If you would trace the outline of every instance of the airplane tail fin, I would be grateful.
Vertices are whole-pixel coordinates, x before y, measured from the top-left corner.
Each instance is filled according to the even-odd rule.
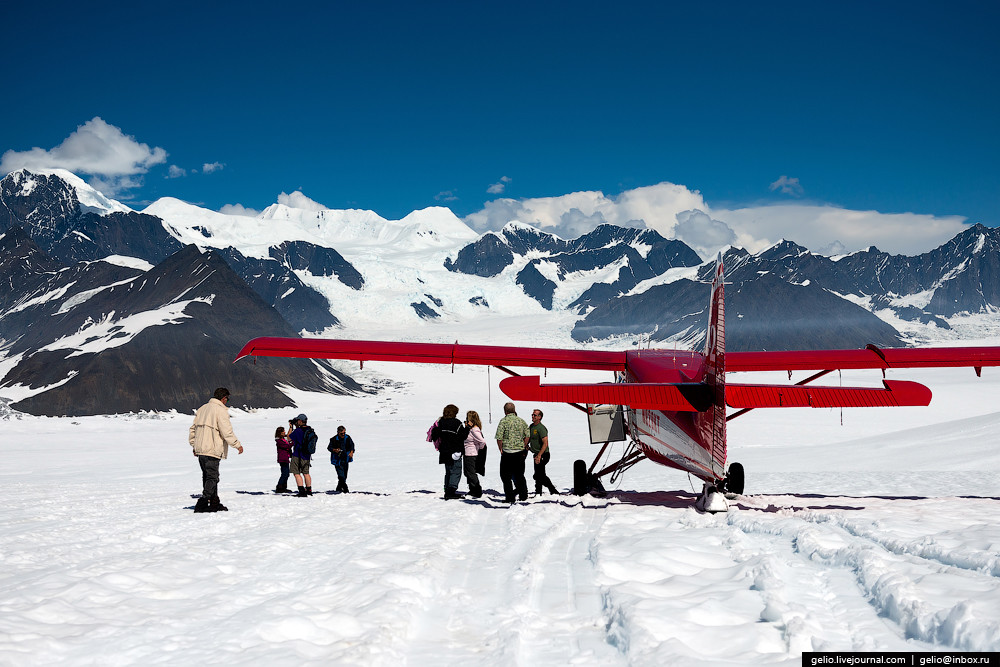
[[[715,276],[712,284],[709,314],[710,318],[706,340],[705,354],[707,369],[704,381],[713,391],[714,396],[711,408],[700,416],[703,442],[711,443],[713,459],[719,467],[720,479],[724,473],[727,453],[726,448],[725,352],[725,305],[724,272],[721,252],[717,258]]]

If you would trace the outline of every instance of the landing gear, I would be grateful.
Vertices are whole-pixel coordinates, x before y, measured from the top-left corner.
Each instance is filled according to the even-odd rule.
[[[725,492],[727,498],[733,499],[744,492],[745,480],[744,468],[739,462],[734,462],[729,465],[726,477],[720,485],[721,490]]]
[[[727,512],[729,508],[725,494],[720,490],[719,486],[705,483],[701,494],[695,502],[695,509],[701,512],[714,513]]]
[[[606,492],[598,476],[588,472],[588,468],[585,460],[576,460],[573,467],[574,489],[574,494],[578,496],[582,496],[589,493],[598,497],[604,497]]]
[[[585,495],[589,489],[587,482],[587,463],[583,460],[575,460],[573,470],[574,494],[580,496]]]
[[[702,493],[696,501],[695,506],[698,511],[710,513],[725,512],[729,509],[727,500],[733,500],[743,493],[745,480],[744,469],[740,463],[735,462],[730,464],[724,479],[720,480],[715,484],[704,484]]]

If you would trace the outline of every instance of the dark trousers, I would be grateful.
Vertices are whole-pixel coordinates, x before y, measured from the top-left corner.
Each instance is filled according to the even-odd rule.
[[[461,481],[463,466],[463,460],[461,457],[457,460],[453,460],[443,464],[445,467],[444,486],[446,493],[449,489],[454,492],[457,489]]]
[[[548,477],[546,473],[546,465],[550,459],[550,452],[547,450],[542,454],[540,462],[535,462],[533,478],[535,482],[535,492],[540,494],[543,488],[547,488],[553,493],[555,493],[555,488],[553,483]],[[532,460],[534,461],[534,456]]]
[[[465,477],[470,491],[473,491],[480,487],[477,472],[477,463],[478,457],[475,457],[466,455],[463,459],[463,468]]]
[[[202,471],[203,489],[202,496],[210,499],[218,496],[218,483],[220,478],[219,469],[220,459],[203,455],[198,456],[200,466]]]
[[[338,491],[347,489],[347,479],[349,467],[349,462],[344,461],[334,465],[338,479],[338,485],[337,489]]]
[[[280,475],[279,480],[277,486],[279,488],[287,488],[287,484],[290,474],[289,462],[279,463],[280,469]]]
[[[527,454],[527,450],[519,452],[509,453],[501,452],[500,473],[506,501],[511,503],[515,498],[515,490],[517,499],[527,500],[527,488],[525,476],[525,461]]]

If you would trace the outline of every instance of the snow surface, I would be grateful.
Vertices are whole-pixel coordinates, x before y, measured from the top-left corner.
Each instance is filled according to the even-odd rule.
[[[370,362],[357,377],[383,388],[377,395],[341,397],[292,391],[298,409],[232,412],[234,428],[247,450],[222,462],[220,493],[229,513],[193,514],[201,473],[186,441],[191,414],[42,419],[10,412],[4,417],[0,475],[0,664],[199,664],[528,665],[799,664],[800,652],[818,650],[1000,650],[1000,452],[993,437],[1000,425],[995,403],[1000,371],[987,368],[978,380],[970,369],[891,371],[892,377],[924,381],[936,392],[931,407],[869,410],[759,410],[730,422],[730,458],[747,466],[748,491],[726,515],[700,515],[692,507],[694,484],[684,475],[643,461],[610,486],[608,498],[545,495],[507,508],[500,500],[496,450],[491,450],[483,500],[442,500],[442,470],[424,433],[446,402],[480,411],[490,438],[502,411],[497,371]],[[323,451],[313,469],[313,498],[272,495],[278,474],[272,433],[302,410],[325,443],[342,423],[358,444],[348,495],[332,494],[336,479]],[[564,493],[571,487],[572,460],[595,456],[582,415],[565,405],[544,405],[552,446],[551,478]],[[548,372],[549,382],[582,375]],[[845,385],[864,381],[845,373]]]

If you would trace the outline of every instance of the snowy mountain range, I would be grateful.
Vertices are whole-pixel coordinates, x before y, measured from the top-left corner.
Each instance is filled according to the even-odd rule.
[[[656,231],[603,225],[577,239],[565,240],[515,220],[496,232],[477,234],[447,208],[427,208],[392,222],[370,211],[297,208],[275,203],[257,216],[226,215],[166,197],[138,212],[100,194],[68,171],[16,171],[0,181],[0,277],[11,289],[0,296],[0,394],[14,409],[39,414],[85,414],[195,408],[217,384],[232,385],[236,406],[273,407],[291,405],[282,386],[352,392],[362,388],[331,365],[299,360],[269,362],[266,368],[229,362],[244,341],[259,335],[358,335],[439,340],[480,325],[503,328],[515,317],[537,321],[539,330],[561,321],[566,340],[627,345],[639,338],[697,346],[704,333],[708,278],[713,266],[680,241],[662,238]],[[976,317],[994,321],[1000,302],[1000,232],[977,224],[934,251],[914,257],[887,255],[874,248],[842,257],[824,257],[787,241],[754,255],[734,247],[725,252],[729,349],[794,349],[901,345],[908,341],[965,335],[953,328]],[[507,344],[544,344],[521,336]]]

